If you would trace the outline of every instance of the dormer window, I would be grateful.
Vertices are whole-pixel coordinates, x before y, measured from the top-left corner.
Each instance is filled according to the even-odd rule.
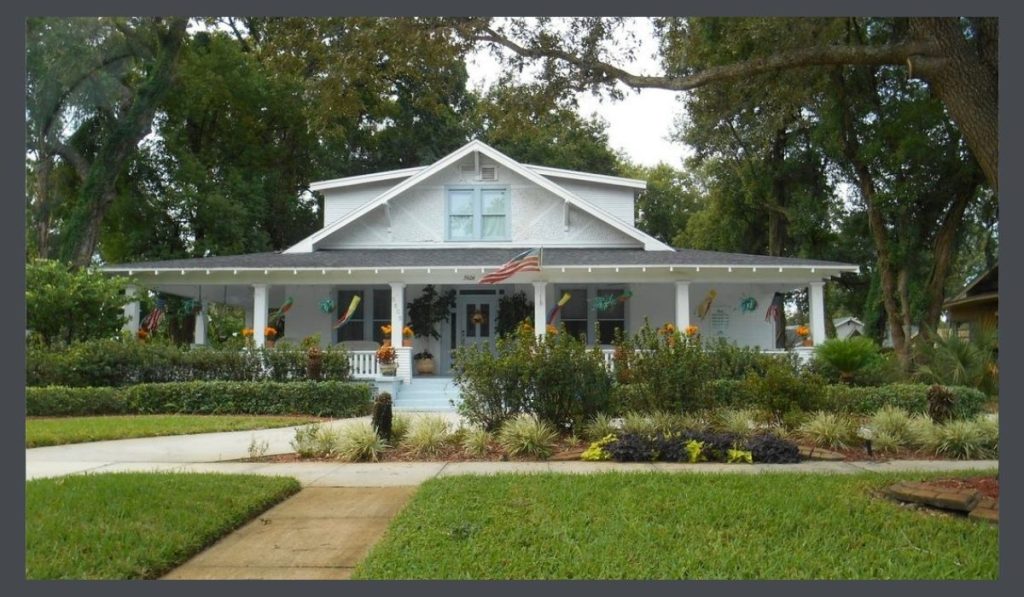
[[[447,188],[446,209],[446,239],[452,241],[507,241],[511,239],[510,228],[510,200],[508,187],[482,186],[457,186]]]

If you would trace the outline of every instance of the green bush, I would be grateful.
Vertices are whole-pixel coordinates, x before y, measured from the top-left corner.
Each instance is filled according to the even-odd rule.
[[[153,384],[141,384],[124,388],[75,388],[59,387],[27,388],[27,413],[31,416],[78,416],[96,414],[242,414],[265,415],[304,414],[327,417],[350,417],[368,414],[371,406],[371,388],[365,383],[333,382],[180,382]]]
[[[26,263],[26,327],[44,344],[65,344],[88,339],[109,337],[119,335],[125,319],[122,307],[132,299],[124,294],[125,287],[131,281],[118,277],[112,277],[90,268],[76,268],[58,261],[36,259]]]
[[[156,341],[142,342],[129,339],[101,339],[76,343],[63,349],[53,349],[40,346],[30,346],[27,353],[27,386],[61,385],[75,387],[123,386],[132,384],[195,381],[254,381],[265,379],[276,381],[303,381],[307,379],[309,356],[308,350],[286,346],[262,350],[238,350],[205,348],[180,348],[167,342]],[[349,379],[350,369],[347,353],[341,347],[320,351],[320,379],[342,381]]]
[[[511,456],[522,455],[536,458],[545,459],[549,457],[553,451],[558,434],[550,424],[531,415],[522,414],[505,422],[498,433],[498,442]]]
[[[437,415],[422,415],[412,421],[403,441],[403,446],[408,448],[415,454],[419,456],[434,456],[440,453],[453,439],[451,424],[444,417]]]
[[[71,388],[59,386],[26,388],[26,416],[76,416],[125,414],[129,412],[124,395],[116,388],[107,387],[97,388]]]
[[[499,338],[493,352],[487,347],[473,346],[460,348],[455,355],[455,383],[459,385],[461,397],[459,412],[470,422],[492,431],[520,413],[534,414],[557,428],[569,430],[577,428],[593,415],[609,410],[612,398],[611,376],[604,365],[603,356],[599,348],[588,350],[585,344],[565,333],[550,334],[539,340],[529,330],[522,330],[515,335]]]
[[[825,380],[817,374],[804,371],[795,371],[787,365],[777,362],[769,365],[762,374],[749,373],[744,380],[738,396],[748,402],[740,404],[732,404],[732,406],[756,406],[780,418],[785,414],[794,411],[806,411],[819,410],[825,406]]]
[[[823,412],[817,412],[808,419],[798,430],[798,435],[810,441],[815,445],[828,448],[844,448],[856,440],[856,425],[851,418],[843,414]]]
[[[854,378],[856,373],[879,359],[879,347],[872,339],[862,336],[855,336],[847,339],[831,339],[819,345],[815,350],[815,359],[823,360],[838,371],[840,381],[848,383]]]
[[[853,414],[870,415],[884,406],[894,406],[902,408],[912,413],[927,413],[928,409],[927,393],[930,386],[923,384],[890,384],[877,387],[853,387],[842,385],[830,385],[825,387],[825,409]],[[970,418],[982,412],[987,398],[983,392],[971,388],[959,387],[948,387],[954,397],[952,411],[954,418]]]
[[[336,453],[343,460],[351,462],[368,461],[377,462],[385,451],[390,447],[388,443],[378,435],[371,423],[363,421],[359,421],[347,425],[337,432],[337,442]]]

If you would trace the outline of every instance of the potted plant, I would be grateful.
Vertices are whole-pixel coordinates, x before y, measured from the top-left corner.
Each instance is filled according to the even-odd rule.
[[[437,325],[449,320],[456,303],[456,293],[453,289],[443,293],[438,293],[433,285],[427,285],[420,296],[407,305],[411,329],[414,335],[421,338],[432,338],[439,340],[441,336],[437,330]],[[415,356],[417,363],[417,371],[421,373],[433,373],[435,369],[433,355],[425,349]]]
[[[275,338],[278,332],[274,327],[266,327],[264,332],[265,342],[265,348],[271,348],[274,346]]]
[[[402,331],[403,340],[402,345],[405,347],[412,347],[413,329],[409,326],[405,326]],[[383,335],[386,340],[390,341],[392,330],[392,326],[388,324],[380,326]]]
[[[813,342],[810,337],[810,330],[808,326],[804,325],[800,325],[795,329],[796,334],[801,338],[803,346],[812,346]]]
[[[415,362],[417,373],[424,374],[431,374],[435,372],[435,365],[433,360],[433,356],[427,349],[413,355]]]
[[[379,364],[379,368],[381,375],[390,376],[396,376],[398,365],[396,361],[396,351],[388,342],[380,346],[376,353],[376,357]]]

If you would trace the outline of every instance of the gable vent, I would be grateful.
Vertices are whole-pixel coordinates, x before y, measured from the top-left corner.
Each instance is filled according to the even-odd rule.
[[[460,179],[464,181],[468,181],[474,179],[476,175],[476,170],[474,166],[468,165],[464,165],[460,167]]]
[[[479,177],[481,181],[498,181],[497,166],[493,165],[482,165],[480,168],[480,177]]]

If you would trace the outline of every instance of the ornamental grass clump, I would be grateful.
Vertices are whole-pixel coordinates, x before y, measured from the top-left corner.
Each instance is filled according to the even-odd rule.
[[[294,437],[290,444],[300,458],[331,457],[337,452],[338,434],[330,428],[322,427],[319,423],[295,429]]]
[[[798,430],[798,435],[818,446],[829,448],[844,448],[854,442],[856,437],[855,423],[848,417],[841,414],[819,411],[810,417]]]
[[[644,436],[652,436],[657,433],[653,419],[649,415],[635,411],[631,411],[623,415],[620,426],[622,434],[628,434]]]
[[[728,409],[718,412],[713,426],[718,430],[725,433],[735,435],[739,437],[747,437],[753,434],[758,428],[757,420],[758,416],[757,410],[749,409]]]
[[[377,462],[386,449],[390,447],[378,434],[370,422],[361,421],[346,425],[338,434],[336,454],[343,460],[351,462],[368,461]]]
[[[999,429],[998,414],[988,414],[986,415],[980,415],[975,419],[981,438],[983,447],[993,456],[998,456]]]
[[[461,446],[466,453],[472,456],[480,457],[485,456],[490,452],[490,446],[493,440],[493,435],[484,429],[478,428],[473,428],[465,431],[461,442]]]
[[[609,435],[613,436],[620,431],[613,421],[611,417],[603,413],[598,413],[583,425],[582,435],[585,439],[590,441],[595,442]]]
[[[894,450],[912,444],[911,425],[911,416],[906,410],[895,406],[887,405],[878,410],[870,419],[867,426],[872,431],[872,441],[874,446],[883,451],[887,448]]]
[[[401,443],[407,435],[411,424],[411,420],[409,416],[404,414],[394,413],[392,418],[391,427],[391,437],[390,441],[393,445],[397,445]]]
[[[985,437],[978,423],[972,420],[953,420],[937,426],[935,431],[937,441],[936,454],[959,459],[973,459],[987,456],[989,452],[985,447]]]
[[[413,420],[402,444],[418,456],[436,456],[450,443],[452,437],[451,423],[443,417],[435,415],[424,415]]]
[[[935,451],[939,442],[937,431],[937,426],[930,416],[921,413],[911,416],[908,428],[910,440],[910,445],[916,448],[928,451]]]
[[[553,451],[558,435],[554,428],[547,423],[531,415],[522,414],[504,423],[498,434],[498,442],[509,455],[516,456],[521,455],[544,459],[548,458]]]

